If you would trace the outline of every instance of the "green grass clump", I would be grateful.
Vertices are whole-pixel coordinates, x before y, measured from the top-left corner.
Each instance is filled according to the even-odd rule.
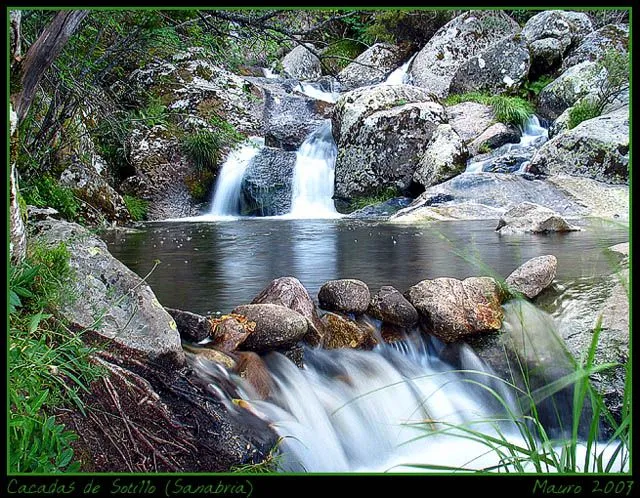
[[[356,40],[350,39],[340,39],[330,45],[323,51],[321,61],[328,73],[336,75],[367,48],[364,44]]]
[[[11,266],[9,273],[9,343],[8,347],[9,387],[9,442],[8,446],[9,468],[11,472],[31,472],[54,473],[79,471],[79,462],[73,461],[74,453],[71,444],[78,436],[56,421],[55,411],[60,407],[74,405],[83,412],[84,406],[79,395],[81,391],[87,391],[89,383],[101,375],[101,369],[89,363],[88,357],[92,350],[85,345],[78,334],[73,333],[52,313],[64,295],[67,299],[70,292],[68,286],[72,275],[69,265],[69,252],[64,244],[52,247],[32,243],[26,260],[18,266]]]
[[[600,112],[598,104],[587,99],[583,99],[569,110],[568,117],[567,126],[569,129],[573,129],[582,122],[599,116]]]
[[[209,130],[202,130],[186,135],[182,140],[182,150],[194,166],[199,169],[213,169],[219,160],[222,146],[222,142],[219,134]]]
[[[533,107],[528,101],[520,97],[500,95],[490,95],[479,92],[469,92],[462,94],[454,94],[447,97],[444,101],[445,105],[453,105],[465,102],[475,102],[492,107],[497,120],[504,123],[522,127],[533,113]]]
[[[149,202],[145,200],[134,196],[128,195],[124,195],[123,198],[125,204],[131,216],[134,221],[141,221],[145,219],[147,214]]]
[[[65,219],[75,221],[79,220],[79,215],[81,204],[71,188],[65,187],[61,185],[53,178],[47,175],[30,178],[21,190],[25,203],[39,207],[50,207],[56,209]]]

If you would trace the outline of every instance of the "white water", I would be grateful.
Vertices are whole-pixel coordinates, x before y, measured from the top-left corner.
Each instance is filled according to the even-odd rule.
[[[411,57],[402,65],[393,71],[387,78],[383,84],[387,85],[391,85],[404,84],[409,83],[410,79],[408,73],[408,69],[411,63],[417,54],[417,53]]]
[[[244,174],[250,162],[264,144],[264,138],[253,137],[236,149],[231,152],[222,166],[219,173],[213,196],[212,205],[208,217],[220,218],[229,217],[234,217],[239,215],[239,202],[241,185]]]
[[[465,427],[523,447],[529,446],[517,429],[514,419],[520,417],[517,405],[505,384],[494,378],[491,370],[465,345],[458,350],[458,369],[438,358],[438,353],[444,346],[436,340],[426,341],[415,334],[394,346],[382,345],[371,351],[308,349],[305,354],[305,368],[301,370],[283,356],[276,353],[265,357],[275,385],[268,401],[252,400],[249,405],[256,414],[269,421],[283,439],[281,445],[281,471],[333,472],[438,471],[491,469],[498,472],[516,471],[512,463],[501,460],[500,455],[481,442],[472,440],[460,427]],[[507,323],[516,322],[523,308],[514,306],[505,308]],[[594,453],[603,453],[605,462],[612,454],[615,445],[595,445]],[[623,450],[613,470],[628,469],[628,454]],[[586,447],[579,444],[576,450],[578,465],[585,461]],[[507,406],[508,411],[490,395],[488,389],[496,390]],[[534,319],[530,325],[532,334],[549,332],[535,330],[539,323]],[[527,317],[537,315],[524,302]],[[534,467],[526,467],[525,472],[535,472]],[[550,466],[542,471],[555,472]],[[540,321],[547,326],[546,318]],[[503,447],[503,455],[509,452]],[[411,465],[431,466],[426,468]]]
[[[262,68],[263,73],[264,77],[271,79],[275,79],[279,78],[279,75],[269,68]]]
[[[296,88],[302,93],[308,96],[317,100],[321,100],[326,102],[335,103],[339,97],[341,93],[335,91],[327,92],[314,86],[313,84],[309,83],[300,82]]]
[[[290,213],[283,215],[288,218],[296,218],[319,219],[341,217],[335,209],[332,197],[334,188],[334,169],[337,152],[337,148],[331,133],[331,121],[327,120],[325,124],[310,134],[297,151],[297,155],[292,185],[292,204]]]
[[[520,141],[516,144],[507,144],[504,148],[505,153],[532,146],[536,143],[540,145],[548,140],[548,130],[540,125],[540,122],[536,115],[531,115],[525,124],[522,133]],[[494,160],[494,158],[483,160],[469,162],[465,171],[467,173],[477,173],[482,172],[484,165],[489,162]],[[521,166],[519,172],[525,172],[529,161],[525,161]]]

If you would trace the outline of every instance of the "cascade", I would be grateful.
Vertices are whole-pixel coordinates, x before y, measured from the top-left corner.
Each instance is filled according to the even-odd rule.
[[[383,84],[390,85],[404,84],[409,83],[410,78],[408,74],[408,70],[411,63],[418,53],[416,53],[411,57],[403,64],[392,72],[387,78]]]

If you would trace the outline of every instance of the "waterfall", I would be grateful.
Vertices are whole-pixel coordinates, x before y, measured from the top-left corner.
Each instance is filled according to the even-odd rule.
[[[426,338],[416,331],[397,343],[377,345],[373,351],[306,349],[305,367],[301,370],[279,352],[264,356],[274,384],[268,400],[251,400],[251,388],[238,379],[251,411],[269,422],[282,438],[280,461],[281,470],[292,472],[325,472],[442,471],[451,468],[473,470],[516,471],[517,467],[508,458],[508,443],[540,452],[542,443],[526,439],[520,431],[524,422],[512,390],[466,345],[446,346],[433,338]],[[529,302],[505,308],[505,320],[511,324],[511,335],[518,334],[513,325],[524,311],[524,317],[537,316]],[[593,442],[593,454],[602,454],[605,461],[613,457],[616,444]],[[501,455],[476,436],[478,432],[502,441]],[[628,454],[624,449],[616,458],[613,472],[628,468]],[[576,451],[578,466],[585,465],[587,445],[577,444]],[[451,358],[451,351],[455,351],[456,366],[443,359]],[[536,470],[524,463],[527,472]],[[541,324],[548,324],[547,318],[539,319]],[[442,355],[442,350],[449,350],[449,355]],[[558,455],[563,450],[554,445]],[[491,392],[498,393],[501,403]]]
[[[258,152],[264,144],[264,138],[253,137],[231,152],[222,166],[219,173],[213,196],[212,205],[208,216],[223,217],[231,217],[240,215],[239,208],[240,190],[243,176],[251,160]]]
[[[296,88],[302,93],[314,99],[319,100],[331,103],[335,103],[340,96],[339,92],[337,92],[332,89],[328,92],[318,87],[311,83],[299,82]]]
[[[411,57],[403,64],[392,72],[389,75],[383,84],[387,85],[391,85],[404,84],[409,83],[410,78],[408,74],[408,70],[411,63],[417,54],[417,53]]]
[[[334,186],[334,167],[337,154],[337,148],[331,132],[331,121],[327,120],[320,128],[311,133],[298,150],[294,171],[292,187],[292,201],[291,212],[284,216],[291,218],[334,218],[340,216],[335,209],[332,198]]]
[[[537,115],[531,115],[525,123],[519,145],[523,147],[531,146],[535,143],[539,145],[548,139],[548,130],[541,125]],[[542,141],[541,137],[545,137]]]

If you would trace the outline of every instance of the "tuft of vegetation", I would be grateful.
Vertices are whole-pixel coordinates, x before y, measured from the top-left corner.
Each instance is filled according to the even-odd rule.
[[[326,49],[323,51],[321,60],[325,70],[334,75],[338,73],[367,48],[365,44],[356,40],[350,39],[342,39],[328,45]]]
[[[284,438],[280,437],[274,446],[267,455],[261,462],[238,465],[232,467],[230,471],[234,473],[253,474],[275,473],[281,470],[281,459],[282,457],[279,448]]]
[[[380,187],[370,195],[358,197],[353,199],[350,204],[350,210],[355,211],[371,205],[378,204],[400,196],[401,194],[397,187]]]
[[[124,195],[123,198],[125,204],[131,216],[134,221],[141,221],[145,219],[147,214],[149,202],[145,200],[134,196],[128,195]]]
[[[142,122],[143,123],[150,128],[159,125],[167,126],[168,122],[168,113],[167,108],[159,97],[152,96],[145,107],[134,111],[132,121]]]
[[[72,189],[60,185],[58,181],[47,175],[32,178],[20,189],[26,203],[32,205],[39,207],[50,207],[56,209],[66,220],[79,221],[79,213],[81,205],[79,200],[75,195]]]
[[[582,99],[582,100],[569,109],[567,125],[568,129],[572,129],[584,121],[600,116],[600,113],[597,102],[587,99]]]
[[[9,468],[11,472],[37,472],[46,473],[77,472],[80,463],[73,461],[74,453],[71,444],[78,436],[55,421],[56,410],[73,404],[84,413],[84,405],[80,397],[81,391],[88,391],[88,385],[102,374],[102,369],[89,362],[89,356],[93,351],[82,342],[80,335],[72,332],[52,312],[63,296],[69,298],[69,280],[72,276],[69,264],[69,252],[63,242],[53,248],[38,243],[30,245],[26,260],[18,266],[11,266],[9,270],[9,341],[8,354],[9,376],[9,407],[8,448]]]
[[[214,173],[208,169],[198,169],[186,175],[184,181],[191,196],[196,202],[204,202],[209,200],[215,177]]]
[[[489,95],[485,93],[477,92],[470,92],[462,94],[454,94],[447,97],[444,101],[445,105],[453,105],[464,102],[474,102],[486,105],[491,106],[495,115],[497,120],[504,123],[522,127],[533,113],[533,106],[526,100],[520,97],[501,95]]]
[[[182,140],[182,149],[184,153],[193,165],[198,169],[211,169],[215,168],[219,160],[222,146],[222,142],[219,134],[209,130],[199,130],[199,131],[185,135]]]
[[[544,88],[554,80],[551,76],[544,75],[533,81],[526,81],[523,86],[521,90],[521,96],[530,100],[536,98]]]

